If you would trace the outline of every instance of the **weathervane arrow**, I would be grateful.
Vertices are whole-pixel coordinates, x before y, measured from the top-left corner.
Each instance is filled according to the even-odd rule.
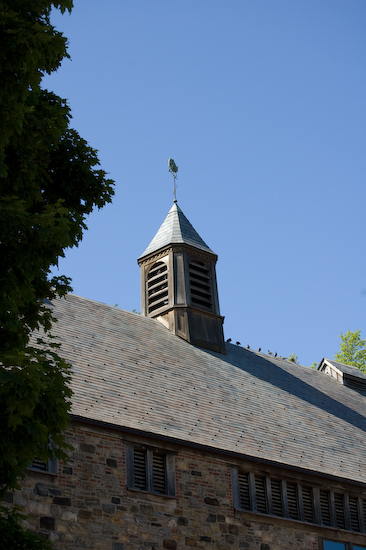
[[[172,174],[174,182],[174,190],[173,192],[175,202],[176,200],[176,187],[177,189],[176,181],[177,177],[178,167],[175,163],[175,161],[171,158],[169,158],[168,162],[169,172]]]

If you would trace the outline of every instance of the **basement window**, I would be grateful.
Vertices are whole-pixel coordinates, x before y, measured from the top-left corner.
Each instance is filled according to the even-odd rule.
[[[148,448],[144,446],[135,446],[128,443],[127,450],[127,464],[128,468],[127,473],[127,483],[129,488],[148,492],[156,494],[171,496],[175,496],[174,454],[158,449]]]
[[[167,266],[164,262],[160,261],[152,266],[147,275],[147,287],[148,309],[148,313],[152,313],[156,310],[168,305],[168,270]]]
[[[204,263],[198,260],[192,260],[189,264],[189,271],[191,295],[191,301],[192,305],[205,308],[212,310],[212,289],[210,273]]]

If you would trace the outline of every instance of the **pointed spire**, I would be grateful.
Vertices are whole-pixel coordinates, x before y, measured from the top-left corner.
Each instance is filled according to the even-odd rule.
[[[157,233],[149,245],[140,257],[139,260],[146,256],[172,244],[186,244],[214,255],[214,253],[201,238],[193,227],[177,204],[177,200],[175,200],[173,205]]]

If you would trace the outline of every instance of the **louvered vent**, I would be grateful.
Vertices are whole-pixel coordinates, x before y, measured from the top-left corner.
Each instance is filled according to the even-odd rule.
[[[297,485],[294,483],[287,482],[287,495],[289,512],[289,516],[290,518],[298,520],[299,518],[298,502],[297,489]]]
[[[345,529],[344,505],[344,501],[343,494],[335,493],[334,497],[335,503],[336,519],[338,528]]]
[[[167,265],[163,262],[156,262],[150,270],[147,277],[148,297],[148,312],[150,313],[168,304],[168,274]]]
[[[346,385],[352,389],[360,393],[365,396],[366,396],[366,381],[364,380],[360,381],[353,379],[347,378],[346,381]]]
[[[211,279],[209,271],[203,263],[197,260],[195,260],[190,262],[189,266],[189,270],[191,293],[191,299],[192,305],[212,309]]]
[[[143,490],[147,490],[146,462],[146,451],[139,449],[134,448],[134,487]]]
[[[272,500],[272,504],[273,514],[277,516],[283,516],[282,496],[281,495],[281,481],[279,480],[273,480],[272,478],[271,482]]]
[[[265,487],[266,479],[265,477],[261,477],[255,476],[256,497],[257,503],[257,511],[261,513],[267,513],[266,494]]]
[[[350,495],[349,500],[350,515],[351,523],[351,529],[354,531],[359,532],[360,530],[360,525],[358,511],[358,499],[355,497],[351,497]]]
[[[153,459],[153,491],[162,494],[166,494],[166,481],[165,470],[166,472],[165,463],[165,455],[159,454],[154,452]]]
[[[47,462],[45,462],[40,459],[37,458],[32,461],[31,468],[34,469],[41,471],[47,471]]]
[[[313,508],[312,495],[312,491],[311,487],[302,486],[303,499],[304,519],[306,522],[313,523],[314,519]]]
[[[320,490],[320,504],[321,508],[322,524],[325,525],[330,526],[331,524],[330,507],[329,495],[329,491],[324,490]]]
[[[248,478],[248,474],[244,473],[239,473],[239,480],[240,500],[240,504],[241,508],[245,510],[249,510],[251,509],[250,502],[249,483]]]

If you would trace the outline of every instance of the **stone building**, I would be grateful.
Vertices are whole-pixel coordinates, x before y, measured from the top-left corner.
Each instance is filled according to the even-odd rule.
[[[73,391],[71,425],[66,437],[74,449],[67,464],[34,461],[20,490],[7,495],[7,501],[23,505],[28,516],[27,527],[51,539],[56,549],[145,550],[195,548],[210,550],[246,549],[251,550],[355,550],[366,547],[366,396],[366,376],[355,368],[323,359],[317,371],[223,341],[223,320],[219,308],[215,266],[217,257],[195,231],[175,202],[153,241],[139,259],[141,270],[142,315],[133,313],[73,295],[51,304],[58,322],[53,331],[59,339],[63,356],[73,365]]]

